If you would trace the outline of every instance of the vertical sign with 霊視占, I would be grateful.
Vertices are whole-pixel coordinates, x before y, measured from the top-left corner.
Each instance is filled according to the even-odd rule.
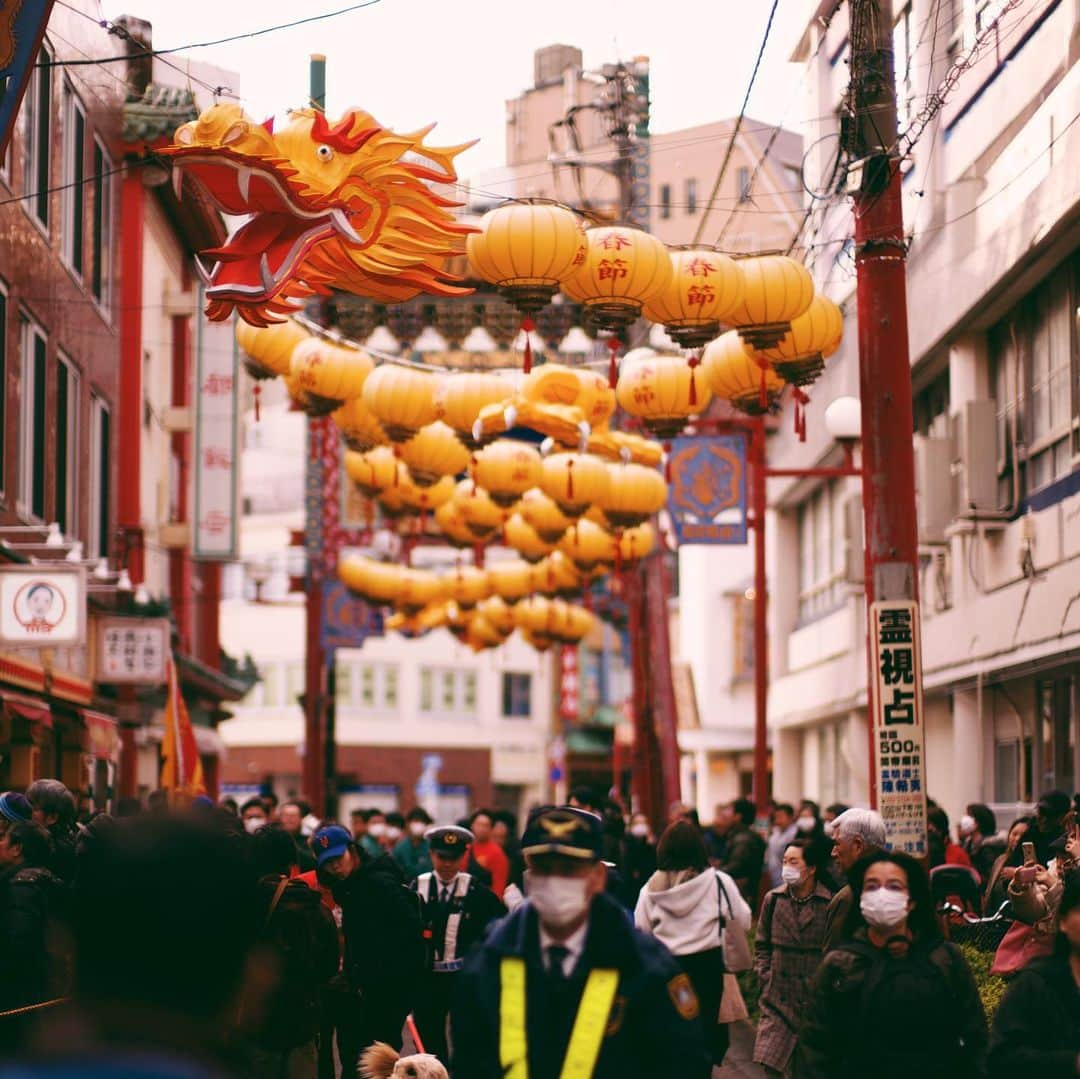
[[[872,706],[879,811],[884,819],[889,848],[918,856],[927,854],[927,805],[926,801],[919,605],[912,601],[878,601],[871,606]]]
[[[53,6],[53,0],[4,0],[0,5],[0,162],[5,158],[17,115],[30,78],[41,54],[41,45]]]
[[[746,493],[747,489],[747,439],[742,431],[724,435],[676,438],[669,455],[669,491],[667,507],[679,545],[714,544],[745,544],[747,537]]]
[[[193,555],[198,560],[235,560],[238,556],[238,448],[237,443],[238,353],[231,327],[221,333],[222,345],[206,340],[212,331],[203,317],[198,316],[196,336],[194,514]],[[200,288],[199,309],[203,306]]]

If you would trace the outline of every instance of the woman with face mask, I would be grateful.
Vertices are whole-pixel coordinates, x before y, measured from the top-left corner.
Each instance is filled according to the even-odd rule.
[[[725,968],[723,958],[722,925],[734,925],[734,931],[748,932],[753,914],[730,876],[709,866],[707,849],[700,831],[687,820],[677,820],[664,831],[657,846],[657,870],[642,889],[633,916],[638,929],[655,936],[674,955],[691,983],[700,1003],[699,1013],[714,1065],[721,1065],[730,1040],[727,1023],[718,1021],[723,994]]]
[[[753,1056],[754,1062],[763,1066],[769,1076],[787,1075],[797,1039],[802,1007],[807,998],[811,981],[821,961],[831,892],[818,881],[818,873],[826,855],[821,846],[808,838],[797,838],[785,849],[782,865],[783,884],[766,895],[761,909],[755,941],[755,966],[762,988],[759,1000],[760,1014]]]
[[[985,1014],[972,974],[959,948],[940,938],[926,872],[914,858],[898,852],[879,852],[858,864],[852,884],[853,901],[844,941],[824,958],[811,987],[793,1070],[798,1079],[853,1079],[871,1074],[877,1079],[971,1079],[982,1076],[987,1039]]]

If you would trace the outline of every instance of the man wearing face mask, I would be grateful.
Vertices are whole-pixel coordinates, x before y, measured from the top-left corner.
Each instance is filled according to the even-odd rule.
[[[823,953],[827,954],[839,945],[846,933],[845,926],[854,900],[850,882],[860,860],[875,855],[884,849],[886,842],[884,821],[876,811],[866,809],[854,808],[845,811],[833,821],[833,856],[840,870],[849,880],[834,896],[829,904]]]
[[[410,810],[406,817],[405,835],[396,842],[392,854],[402,870],[407,882],[412,882],[422,874],[432,872],[432,860],[429,844],[425,834],[434,822],[429,814],[421,807],[417,806]]]
[[[242,805],[240,815],[245,831],[249,834],[254,834],[269,823],[268,815],[263,801],[258,798],[251,798]]]
[[[697,998],[686,976],[662,946],[633,928],[618,905],[605,894],[606,868],[601,860],[603,825],[597,816],[571,806],[541,809],[531,817],[522,840],[528,901],[497,925],[467,959],[458,984],[452,1016],[454,1074],[470,1079],[496,1079],[519,1074],[541,1079],[577,1074],[602,1079],[708,1078],[712,1069],[703,1043]]]

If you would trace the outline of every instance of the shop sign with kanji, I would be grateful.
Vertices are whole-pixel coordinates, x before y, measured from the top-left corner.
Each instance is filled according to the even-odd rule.
[[[566,645],[561,648],[559,655],[559,669],[560,673],[559,690],[559,714],[564,720],[573,721],[578,719],[580,710],[580,675],[577,646]]]
[[[169,652],[170,628],[168,619],[152,619],[113,617],[100,619],[98,623],[96,657],[96,680],[108,684],[134,684],[159,685],[166,681],[166,663]]]
[[[878,806],[885,823],[890,848],[923,857],[927,852],[927,835],[920,623],[918,604],[911,601],[880,601],[871,606],[871,645],[873,656],[872,706],[875,735]]]

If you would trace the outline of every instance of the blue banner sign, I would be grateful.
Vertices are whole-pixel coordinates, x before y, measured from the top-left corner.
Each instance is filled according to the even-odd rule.
[[[351,594],[341,582],[336,580],[325,580],[322,585],[322,614],[320,630],[323,648],[329,652],[339,648],[360,648],[369,636],[380,636],[383,631],[381,613]]]
[[[0,161],[6,154],[15,120],[32,72],[37,61],[54,0],[3,0],[0,4]],[[43,69],[43,77],[51,77],[51,69]],[[47,146],[43,152],[50,152]]]
[[[668,509],[679,545],[745,544],[747,537],[747,437],[741,432],[716,436],[678,437],[673,444],[669,460],[670,475]]]

